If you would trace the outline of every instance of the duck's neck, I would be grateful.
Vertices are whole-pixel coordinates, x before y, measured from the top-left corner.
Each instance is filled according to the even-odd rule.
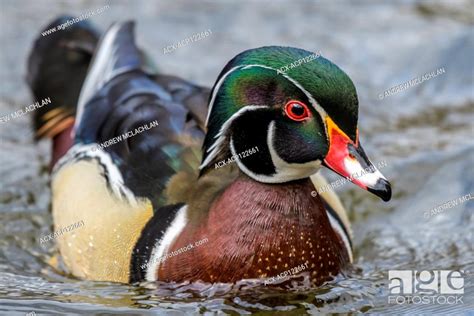
[[[188,244],[207,238],[208,242],[200,247],[196,247],[165,262],[159,269],[159,279],[168,280],[195,280],[231,282],[246,278],[258,278],[274,276],[302,264],[306,264],[313,280],[319,283],[327,279],[329,275],[336,275],[349,260],[342,241],[333,230],[320,198],[310,195],[314,188],[310,180],[305,179],[282,184],[268,184],[260,183],[244,175],[240,175],[211,205],[207,219],[198,226],[188,225],[169,250],[176,250]]]

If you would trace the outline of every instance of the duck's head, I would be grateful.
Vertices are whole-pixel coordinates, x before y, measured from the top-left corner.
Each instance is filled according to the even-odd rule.
[[[356,90],[350,78],[337,66],[325,58],[302,49],[272,46],[248,50],[238,55],[229,62],[219,76],[212,90],[207,121],[207,133],[203,147],[203,160],[200,168],[202,175],[223,161],[233,156],[240,170],[256,181],[267,183],[281,183],[308,177],[317,172],[322,164],[345,178],[369,168],[373,171],[350,181],[388,201],[391,196],[390,184],[380,172],[373,166],[360,145],[357,125],[358,117],[358,100]],[[255,147],[259,150],[250,155],[241,154]]]

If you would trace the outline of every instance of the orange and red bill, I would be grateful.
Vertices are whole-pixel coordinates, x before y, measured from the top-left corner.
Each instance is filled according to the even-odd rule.
[[[385,201],[391,200],[391,187],[388,181],[372,163],[368,158],[360,144],[359,145],[358,134],[355,142],[348,137],[329,117],[326,119],[330,143],[329,151],[324,160],[323,165],[342,176],[348,179],[355,184],[364,189],[378,196]]]

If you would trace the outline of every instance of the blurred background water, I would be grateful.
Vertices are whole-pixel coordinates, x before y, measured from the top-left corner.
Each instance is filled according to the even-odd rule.
[[[32,141],[31,113],[0,125],[0,313],[5,315],[46,314],[215,314],[303,315],[325,313],[462,314],[474,312],[474,215],[474,201],[469,201],[429,217],[424,216],[425,212],[448,201],[474,192],[474,2],[469,0],[439,1],[282,1],[278,0],[204,1],[104,1],[0,0],[0,117],[33,103],[24,79],[27,54],[40,30],[59,14],[79,15],[109,4],[109,9],[89,19],[104,31],[113,21],[132,19],[137,21],[138,42],[151,56],[162,72],[193,80],[200,84],[210,86],[228,60],[243,50],[266,45],[282,45],[299,47],[315,52],[319,51],[347,72],[356,85],[360,103],[360,136],[366,150],[375,163],[385,160],[388,165],[381,171],[392,182],[393,199],[387,204],[351,184],[344,184],[338,190],[353,222],[355,255],[355,270],[346,278],[342,278],[316,289],[301,287],[289,290],[274,290],[260,287],[251,282],[242,282],[233,286],[222,284],[144,284],[137,286],[77,280],[47,264],[55,251],[53,242],[41,248],[39,238],[52,232],[48,167],[51,145],[47,140],[37,144]],[[463,304],[451,305],[388,304],[388,270],[464,270],[466,274]],[[446,70],[444,74],[381,100],[378,96],[385,90],[442,67]],[[164,55],[163,48],[207,29],[212,29],[213,35]],[[332,181],[338,176],[325,173]]]

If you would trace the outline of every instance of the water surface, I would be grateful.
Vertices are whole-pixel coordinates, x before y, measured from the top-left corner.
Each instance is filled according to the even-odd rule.
[[[474,50],[472,1],[442,1],[436,2],[404,1],[397,5],[391,2],[361,1],[358,5],[337,1],[316,4],[311,1],[174,1],[50,1],[0,0],[0,114],[5,115],[32,103],[24,78],[26,57],[33,40],[44,25],[58,14],[81,14],[109,3],[110,9],[90,19],[103,29],[116,20],[133,19],[137,21],[138,43],[149,52],[162,72],[184,77],[205,85],[211,85],[226,62],[241,50],[270,44],[294,46],[321,53],[344,69],[354,81],[359,95],[361,141],[373,162],[386,161],[387,167],[381,171],[392,182],[393,198],[388,204],[348,183],[338,189],[352,221],[354,233],[355,263],[353,271],[317,289],[306,287],[303,276],[290,289],[274,289],[262,286],[253,281],[243,281],[235,285],[217,284],[142,284],[138,286],[78,280],[50,264],[56,250],[52,241],[41,247],[39,239],[52,232],[48,167],[50,157],[48,140],[35,145],[32,139],[29,114],[0,125],[0,314],[23,315],[34,310],[38,314],[162,314],[177,315],[201,313],[206,315],[217,314],[301,315],[327,313],[371,313],[459,314],[474,310],[474,237],[473,200],[426,218],[425,212],[452,199],[474,192],[473,61]],[[466,271],[464,305],[388,305],[388,270],[462,270]],[[446,73],[380,101],[379,94],[390,88],[443,66]],[[165,55],[162,48],[208,28],[212,30],[211,36]],[[338,177],[325,172],[332,181]]]

